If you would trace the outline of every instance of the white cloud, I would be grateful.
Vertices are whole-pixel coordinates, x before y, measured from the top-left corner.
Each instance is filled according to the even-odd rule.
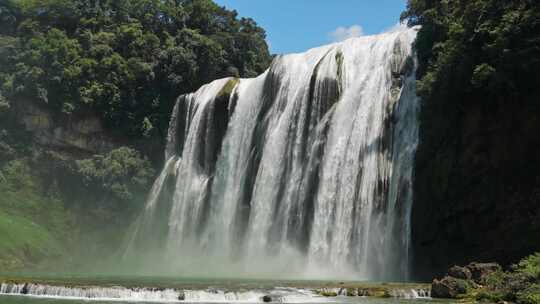
[[[350,38],[359,37],[364,35],[363,28],[359,25],[353,25],[349,27],[339,27],[335,30],[329,34],[330,39],[335,42],[339,42]]]

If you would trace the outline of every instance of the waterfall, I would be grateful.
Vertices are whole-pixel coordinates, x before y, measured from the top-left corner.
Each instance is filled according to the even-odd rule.
[[[210,288],[203,289],[165,288],[126,287],[118,286],[107,287],[91,286],[69,286],[28,283],[0,283],[0,297],[5,296],[21,296],[43,298],[53,298],[67,300],[101,301],[119,301],[132,303],[136,302],[151,303],[265,303],[270,299],[272,303],[335,303],[332,298],[321,296],[321,293],[329,294],[333,293],[337,295],[351,297],[362,296],[371,292],[361,287],[337,288],[325,288],[321,289],[282,287],[245,289]],[[419,288],[389,288],[386,292],[389,297],[405,299],[424,299],[430,297],[430,290]]]
[[[128,288],[120,286],[109,287],[89,286],[68,286],[27,283],[0,283],[0,295],[22,296],[44,298],[54,298],[67,300],[102,301],[156,303],[264,303],[264,297],[270,297],[273,303],[324,303],[329,302],[326,298],[318,296],[312,290],[296,288],[261,288],[250,290],[234,290],[210,288],[206,289],[184,289],[162,288],[150,288],[134,287]]]
[[[418,140],[417,114],[419,103],[415,93],[415,62],[412,45],[418,29],[403,26],[383,34],[351,39],[298,54],[277,56],[265,73],[254,79],[227,78],[214,81],[196,92],[179,97],[172,116],[166,151],[167,163],[154,188],[132,237],[134,243],[144,235],[164,238],[154,249],[162,254],[160,261],[172,272],[187,275],[243,275],[402,280],[407,279],[410,256],[410,220],[414,155]],[[157,224],[143,224],[150,218],[166,227],[156,231]],[[154,209],[162,204],[164,208],[157,220]],[[170,188],[165,186],[167,178],[172,180]],[[133,245],[128,251],[142,251]]]

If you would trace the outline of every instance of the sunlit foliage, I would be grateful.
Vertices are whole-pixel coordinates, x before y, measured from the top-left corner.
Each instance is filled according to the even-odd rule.
[[[0,2],[0,111],[4,111],[22,97],[47,105],[61,115],[67,115],[91,109],[101,113],[107,125],[133,136],[150,136],[152,132],[159,132],[163,135],[167,125],[174,100],[180,94],[195,90],[201,85],[214,79],[230,75],[232,71],[246,77],[255,76],[268,66],[270,57],[265,40],[265,33],[252,19],[238,18],[237,13],[220,7],[210,0],[110,0],[106,1],[90,0],[8,0]]]

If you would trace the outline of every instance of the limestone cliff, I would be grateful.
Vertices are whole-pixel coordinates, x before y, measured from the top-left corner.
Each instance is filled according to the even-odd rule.
[[[124,146],[134,147],[152,160],[154,164],[161,164],[162,139],[157,135],[150,138],[132,137],[126,136],[125,133],[117,132],[112,128],[104,124],[99,114],[90,110],[69,115],[65,115],[51,110],[33,101],[23,100],[16,103],[12,113],[11,122],[31,134],[34,142],[51,149],[64,152],[76,158],[85,157],[97,154],[102,154],[119,147]]]
[[[112,132],[105,130],[99,116],[91,112],[69,116],[65,115],[54,114],[46,108],[29,101],[18,102],[14,112],[16,120],[27,131],[31,132],[36,142],[42,145],[60,149],[75,150],[85,153],[102,153],[122,144],[126,143],[126,139],[112,134]]]

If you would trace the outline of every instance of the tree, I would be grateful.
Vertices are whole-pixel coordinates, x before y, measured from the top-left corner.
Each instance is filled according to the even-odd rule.
[[[210,0],[135,0],[131,1],[33,0],[11,0],[0,3],[0,56],[0,71],[1,91],[6,100],[15,101],[21,98],[38,102],[52,109],[59,115],[69,115],[90,109],[102,114],[105,125],[133,137],[149,136],[148,130],[140,126],[149,123],[153,126],[152,134],[160,134],[164,140],[171,111],[177,95],[198,89],[202,85],[217,78],[228,76],[231,70],[240,71],[240,76],[253,76],[264,71],[270,63],[270,57],[265,40],[265,32],[251,19],[238,19],[236,12],[220,7]]]
[[[152,168],[148,160],[141,157],[140,153],[128,147],[121,147],[110,152],[104,155],[97,155],[92,158],[77,161],[77,171],[81,176],[86,186],[108,194],[114,198],[121,201],[131,201],[136,194],[144,196],[145,190],[142,194],[140,189],[147,189],[152,180],[154,173]]]
[[[447,1],[410,0],[401,19],[407,19],[410,25],[421,25],[416,42],[416,47],[420,61],[419,74],[419,86],[421,95],[427,100],[432,100],[433,94],[444,95],[447,91],[453,94],[476,92],[480,95],[487,94],[493,96],[515,92],[537,92],[539,87],[536,74],[540,67],[540,6],[536,1],[524,0],[501,1],[495,0]]]

